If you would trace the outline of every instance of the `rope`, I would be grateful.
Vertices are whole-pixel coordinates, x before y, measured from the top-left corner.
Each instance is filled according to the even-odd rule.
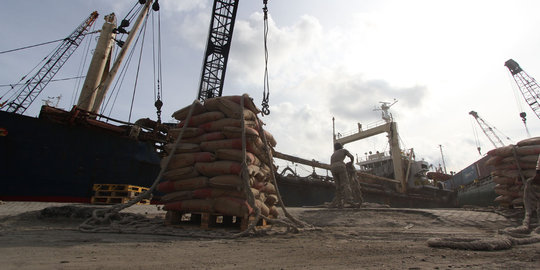
[[[107,209],[97,209],[92,213],[92,217],[83,222],[79,227],[80,230],[86,232],[95,232],[96,230],[95,225],[106,223],[111,223],[110,218],[118,214],[118,212],[135,204],[139,202],[144,199],[150,198],[152,193],[155,189],[172,158],[175,153],[177,146],[178,146],[186,128],[189,124],[197,99],[192,104],[189,110],[188,115],[186,119],[186,124],[182,128],[179,135],[175,141],[173,149],[170,154],[166,157],[165,161],[158,175],[150,188],[135,198],[124,204],[118,204],[111,207]]]
[[[194,231],[186,231],[164,225],[163,220],[159,218],[149,219],[142,215],[127,213],[119,213],[120,211],[129,207],[137,203],[146,198],[150,198],[172,158],[183,136],[185,130],[189,125],[195,105],[199,100],[195,100],[190,107],[186,121],[174,143],[173,150],[166,158],[162,167],[152,186],[146,191],[135,198],[124,204],[118,204],[107,208],[94,210],[91,217],[87,219],[79,226],[79,230],[83,232],[120,233],[129,233],[186,237],[193,237],[214,239],[215,238],[226,238],[230,239],[245,236],[251,233],[263,234],[267,233],[269,229],[256,230],[256,225],[262,218],[270,223],[283,225],[287,227],[286,232],[299,232],[298,226],[309,229],[315,229],[314,227],[302,221],[298,220],[288,213],[283,204],[283,201],[278,189],[273,170],[271,176],[276,189],[279,202],[285,214],[294,224],[285,220],[268,218],[260,214],[260,209],[256,206],[254,196],[249,185],[249,174],[247,169],[245,123],[245,120],[242,112],[241,116],[242,130],[242,169],[241,176],[243,180],[244,190],[249,204],[255,211],[255,219],[251,221],[246,230],[239,233],[233,234],[225,231],[213,231],[201,233]],[[259,128],[262,135],[264,146],[270,160],[272,160],[270,152],[268,150],[266,137],[262,128],[262,122],[258,118]],[[244,100],[248,95],[244,95],[241,101],[241,108],[243,111],[244,106]]]
[[[271,177],[272,183],[275,187],[276,191],[276,196],[277,194],[279,204],[285,216],[295,224],[301,228],[310,229],[315,229],[315,227],[303,221],[297,219],[289,213],[286,209],[279,191],[275,175],[275,172],[273,168],[271,168]],[[257,118],[257,122],[258,130],[263,142],[263,146],[269,160],[273,160],[271,153],[268,148],[268,142],[264,131],[262,127],[263,125],[262,121]],[[283,222],[287,225],[296,230],[298,230],[298,227],[283,221],[279,221],[280,223]],[[270,219],[263,217],[270,222],[279,222],[274,219]]]
[[[129,113],[128,121],[129,123],[131,119],[134,102],[136,92],[137,88],[139,75],[143,52],[147,26],[148,18],[150,16],[146,16],[143,25],[143,29],[141,30],[142,34],[142,40],[140,49],[139,56],[136,73],[135,78],[135,80],[130,108]],[[150,11],[149,9],[148,12]]]
[[[540,227],[530,233],[530,230],[523,226],[515,228],[506,228],[499,232],[499,234],[509,235],[504,237],[484,238],[431,238],[427,240],[427,245],[431,247],[440,248],[448,248],[466,250],[470,250],[489,251],[510,249],[512,246],[536,243],[540,243]]]
[[[264,18],[264,31],[263,29],[264,35],[264,41],[265,69],[264,73],[263,92],[263,97],[261,113],[264,117],[264,115],[268,115],[270,114],[269,105],[269,93],[270,95],[268,72],[268,48],[267,44],[268,28],[268,15],[267,0],[263,0],[264,8],[263,6]]]
[[[518,170],[521,180],[522,183],[525,183],[526,180],[524,176],[523,172],[519,163],[519,159],[518,159],[516,150],[517,146],[515,145],[513,145],[512,148],[512,153],[517,166]]]

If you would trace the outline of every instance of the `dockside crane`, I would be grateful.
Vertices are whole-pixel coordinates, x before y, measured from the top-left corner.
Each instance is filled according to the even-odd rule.
[[[517,62],[512,59],[508,59],[504,64],[509,70],[515,81],[522,95],[526,102],[530,107],[539,119],[540,117],[540,87],[534,78],[530,76],[521,68]],[[526,128],[526,113],[521,111],[520,116]]]
[[[19,114],[23,114],[42,91],[45,87],[52,79],[81,43],[90,28],[96,20],[99,14],[95,11],[66,38],[62,42],[57,48],[52,55],[40,69],[29,79],[21,87],[17,92],[15,97],[10,100],[6,105],[6,111]]]
[[[474,111],[470,111],[469,114],[474,117],[476,121],[482,130],[485,135],[487,136],[488,140],[492,143],[495,148],[497,148],[501,147],[505,145],[500,138],[495,132],[494,128],[489,125],[486,121],[479,116],[477,112]],[[480,147],[477,142],[477,149],[479,153],[480,155],[481,153],[481,147]],[[506,137],[506,139],[510,140],[510,138]]]

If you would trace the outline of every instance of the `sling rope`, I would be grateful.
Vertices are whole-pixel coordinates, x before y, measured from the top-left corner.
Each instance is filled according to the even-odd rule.
[[[273,169],[271,175],[273,184],[274,184],[280,205],[286,217],[294,223],[281,219],[274,219],[266,217],[260,214],[260,209],[256,206],[254,196],[249,185],[249,173],[247,168],[246,147],[245,122],[243,111],[244,107],[244,99],[249,97],[244,93],[241,100],[241,104],[242,150],[242,167],[241,176],[248,203],[255,211],[255,217],[244,231],[234,234],[222,231],[214,231],[202,233],[194,231],[180,230],[179,229],[165,226],[163,220],[159,218],[149,219],[142,215],[118,212],[139,202],[144,199],[148,199],[157,186],[170,162],[183,136],[185,130],[189,125],[195,106],[199,101],[195,100],[190,107],[185,123],[175,141],[171,152],[166,158],[158,175],[150,188],[135,198],[124,204],[118,204],[107,208],[97,209],[92,212],[92,216],[79,225],[79,230],[83,232],[134,233],[139,234],[164,235],[185,237],[214,238],[236,238],[248,235],[252,233],[265,234],[269,229],[256,230],[256,226],[261,218],[266,220],[272,224],[280,224],[287,227],[287,232],[300,232],[299,226],[306,229],[315,229],[315,227],[295,218],[287,212],[277,186]],[[262,122],[257,118],[257,122],[267,156],[272,160],[264,130],[262,130]]]

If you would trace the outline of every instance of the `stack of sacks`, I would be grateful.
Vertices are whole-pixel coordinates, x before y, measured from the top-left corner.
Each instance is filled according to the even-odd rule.
[[[509,206],[518,206],[523,205],[523,192],[524,184],[521,179],[520,170],[525,179],[536,175],[536,166],[540,150],[540,137],[535,137],[518,142],[515,148],[517,160],[514,157],[513,149],[514,145],[510,145],[488,151],[488,155],[491,156],[486,163],[486,165],[494,165],[494,170],[491,174],[496,185],[494,189],[499,196],[494,200],[502,205]]]
[[[171,143],[165,146],[166,152],[171,153],[175,142],[186,122],[188,123],[180,142],[163,176],[162,182],[158,185],[157,190],[166,194],[162,198],[165,210],[187,212],[203,212],[242,217],[254,213],[247,201],[241,176],[242,146],[241,112],[245,120],[246,146],[246,156],[249,174],[249,185],[254,196],[256,205],[261,211],[262,215],[269,217],[277,217],[278,213],[276,205],[278,200],[275,187],[271,182],[271,169],[275,165],[263,148],[263,143],[259,133],[258,120],[256,114],[260,112],[247,95],[244,99],[244,108],[239,107],[242,96],[227,96],[208,99],[203,104],[195,103],[191,119],[186,121],[191,105],[184,108],[174,113],[173,117],[180,121],[178,127],[170,130],[168,136]],[[264,131],[269,145],[268,149],[272,149],[277,144],[269,132]]]

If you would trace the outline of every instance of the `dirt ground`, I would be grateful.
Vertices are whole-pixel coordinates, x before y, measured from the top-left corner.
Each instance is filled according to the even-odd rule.
[[[426,240],[433,237],[494,237],[498,229],[511,225],[517,225],[516,220],[498,219],[491,222],[479,220],[482,216],[476,216],[476,222],[460,222],[459,218],[449,219],[442,218],[449,212],[428,212],[409,210],[368,208],[356,209],[289,208],[291,214],[317,227],[317,230],[233,239],[209,239],[155,235],[100,233],[86,233],[76,230],[84,219],[55,217],[51,218],[41,217],[39,211],[0,217],[0,269],[540,269],[540,243],[517,246],[502,251],[474,251],[427,247]],[[474,213],[458,212],[468,217],[468,221],[475,219]]]

